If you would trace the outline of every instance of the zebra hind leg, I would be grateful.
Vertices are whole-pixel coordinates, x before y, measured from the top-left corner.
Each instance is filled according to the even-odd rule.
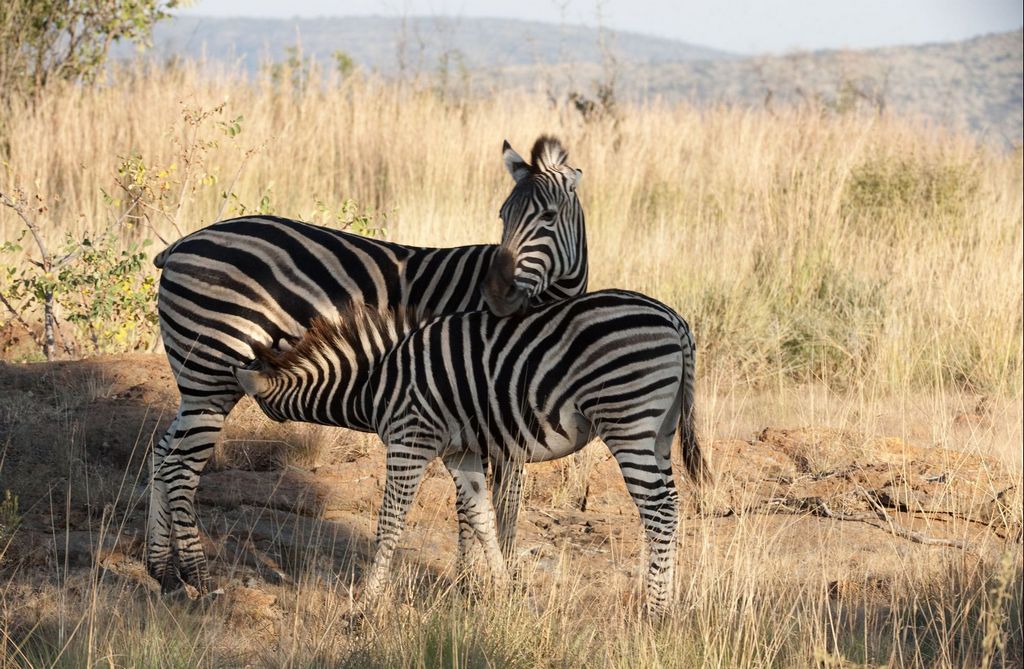
[[[172,543],[181,580],[195,588],[200,596],[211,594],[212,586],[208,566],[200,538],[195,503],[195,496],[201,473],[213,452],[229,407],[224,408],[184,404],[155,453],[150,516],[150,573],[159,581],[164,592],[179,586],[172,578],[173,572],[169,567],[170,547]],[[153,497],[159,497],[162,504],[152,504]]]
[[[497,538],[495,512],[487,496],[486,479],[481,456],[471,453],[462,453],[444,458],[444,463],[454,479],[456,490],[456,503],[460,519],[460,534],[462,522],[469,523],[475,536],[480,542],[493,581],[500,587],[505,586],[509,580],[507,567]]]
[[[462,587],[468,585],[468,580],[475,576],[477,566],[483,558],[481,547],[477,541],[475,531],[466,509],[460,504],[457,498],[458,542],[459,557],[458,566],[458,574]]]
[[[151,464],[150,479],[149,509],[147,527],[147,546],[146,559],[148,572],[160,585],[162,592],[166,593],[178,589],[181,585],[174,562],[173,545],[173,534],[166,482],[163,476],[156,475],[164,469],[166,456],[180,420],[176,417],[154,448]]]
[[[609,437],[604,439],[616,458],[630,494],[637,508],[648,539],[649,562],[646,580],[646,602],[648,610],[656,616],[664,615],[671,601],[674,578],[678,508],[677,494],[672,476],[670,455],[671,439],[666,442],[667,446],[660,447],[663,438],[622,441]]]

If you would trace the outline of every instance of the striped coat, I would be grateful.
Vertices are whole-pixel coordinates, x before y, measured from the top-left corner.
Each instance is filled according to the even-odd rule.
[[[362,311],[338,323],[320,322],[293,350],[281,355],[261,348],[256,365],[235,372],[241,384],[271,418],[345,426],[378,433],[388,446],[387,486],[378,524],[378,551],[364,589],[370,596],[379,590],[418,484],[431,459],[441,457],[455,479],[460,517],[460,545],[478,537],[495,575],[504,575],[493,510],[484,493],[484,464],[490,457],[523,463],[557,459],[578,451],[594,436],[600,436],[617,460],[647,532],[651,551],[647,583],[648,603],[656,612],[665,609],[670,598],[674,564],[677,499],[670,458],[673,439],[680,438],[686,471],[698,482],[708,477],[694,426],[695,344],[688,325],[672,309],[648,297],[627,291],[602,291],[545,305],[521,316],[499,318],[485,311],[444,316],[421,324],[404,312],[393,314]]]
[[[583,293],[587,285],[587,263],[583,213],[575,191],[579,173],[565,164],[566,154],[556,139],[539,138],[527,163],[505,143],[503,158],[515,184],[502,210],[503,244],[439,248],[408,247],[273,216],[250,216],[217,223],[181,239],[157,256],[155,262],[162,270],[158,295],[159,322],[166,353],[181,395],[178,413],[154,449],[148,525],[147,568],[165,592],[178,588],[183,580],[205,595],[213,586],[199,537],[194,499],[200,476],[213,451],[225,419],[242,395],[231,368],[251,362],[258,347],[284,348],[299,340],[316,317],[339,320],[354,302],[390,309],[411,306],[440,314],[489,308],[508,314],[530,305]],[[518,470],[496,466],[495,476],[504,487],[518,487]],[[514,258],[514,269],[497,273],[493,265],[500,249]],[[485,297],[479,288],[488,276],[500,289]],[[514,517],[515,509],[502,507],[502,519]]]

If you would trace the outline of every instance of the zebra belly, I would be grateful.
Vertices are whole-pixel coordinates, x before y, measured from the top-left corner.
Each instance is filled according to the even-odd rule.
[[[535,440],[532,434],[521,434],[510,444],[506,444],[509,453],[524,462],[543,462],[563,458],[579,451],[590,441],[594,433],[592,424],[584,416],[573,409],[568,408],[562,412],[557,423],[547,420],[536,413],[530,418],[543,426],[543,439],[539,441]]]

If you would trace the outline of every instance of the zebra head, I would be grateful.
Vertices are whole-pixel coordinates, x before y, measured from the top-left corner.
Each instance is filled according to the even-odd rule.
[[[499,212],[504,225],[501,246],[484,282],[483,294],[490,311],[499,316],[522,312],[532,301],[563,298],[585,293],[587,282],[587,266],[584,216],[576,191],[582,172],[566,164],[567,153],[557,139],[543,135],[534,143],[529,164],[505,141],[503,149],[504,162],[516,184]]]

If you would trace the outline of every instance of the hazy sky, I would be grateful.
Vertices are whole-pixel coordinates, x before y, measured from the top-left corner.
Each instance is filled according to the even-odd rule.
[[[1024,21],[1024,11],[1021,0],[706,0],[702,3],[691,0],[421,0],[197,0],[181,14],[278,18],[357,15],[434,15],[506,17],[559,23],[563,15],[567,22],[594,25],[600,7],[606,27],[652,34],[740,53],[781,52],[795,49],[858,48],[964,39],[980,34],[1017,29]]]

